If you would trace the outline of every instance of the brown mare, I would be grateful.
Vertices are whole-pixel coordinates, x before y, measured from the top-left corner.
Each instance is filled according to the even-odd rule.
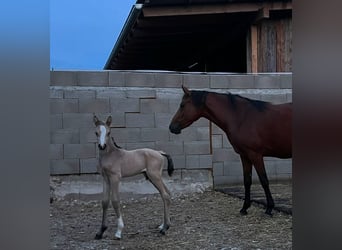
[[[170,197],[171,195],[162,179],[162,173],[164,165],[167,164],[167,170],[170,177],[174,169],[171,157],[163,152],[145,148],[128,151],[118,147],[114,141],[110,139],[110,127],[112,120],[110,115],[105,122],[101,121],[94,115],[93,121],[94,121],[96,128],[95,133],[97,137],[99,150],[99,163],[100,169],[103,179],[102,223],[99,232],[96,234],[95,239],[101,239],[104,232],[107,228],[106,223],[107,211],[110,199],[117,216],[117,231],[115,235],[115,239],[121,239],[121,234],[124,224],[120,210],[119,185],[121,178],[132,176],[139,174],[144,174],[146,178],[154,185],[161,195],[164,205],[164,218],[163,222],[159,227],[160,233],[165,234],[170,225],[169,210],[171,201]]]
[[[263,158],[265,156],[284,158],[292,158],[292,103],[275,105],[267,102],[250,99],[229,93],[225,94],[203,91],[191,91],[182,85],[184,94],[179,108],[171,122],[169,128],[172,133],[179,134],[181,130],[189,126],[201,117],[205,117],[223,130],[234,149],[240,156],[242,164],[244,177],[245,199],[243,206],[239,213],[244,215],[247,214],[247,210],[250,206],[250,189],[252,182],[252,166],[254,165],[261,184],[265,192],[267,203],[266,214],[270,215],[274,206],[274,202],[269,187],[269,183],[265,169]]]

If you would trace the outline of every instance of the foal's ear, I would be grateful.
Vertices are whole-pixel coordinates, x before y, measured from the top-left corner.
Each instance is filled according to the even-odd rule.
[[[99,121],[96,115],[93,116],[93,121],[96,126],[99,122]]]
[[[184,94],[190,96],[191,92],[190,90],[183,85],[182,86],[182,87]]]
[[[112,116],[109,116],[107,119],[106,124],[109,128],[112,122]]]

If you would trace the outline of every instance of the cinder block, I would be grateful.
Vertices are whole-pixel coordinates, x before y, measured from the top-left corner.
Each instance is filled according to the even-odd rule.
[[[227,134],[223,134],[222,137],[223,142],[223,146],[221,147],[225,148],[234,150],[231,148],[233,148],[231,144],[226,135]]]
[[[190,169],[182,169],[181,172],[182,179],[183,181],[188,183],[201,182],[206,182],[213,183],[211,171],[206,169],[196,169],[198,170]]]
[[[76,144],[80,143],[80,134],[79,129],[57,129],[59,130],[54,130],[50,132],[50,143],[53,144]]]
[[[63,116],[63,128],[89,128],[94,127],[93,120],[93,114],[83,113],[64,113]]]
[[[169,100],[169,112],[173,114],[171,115],[174,115],[176,113],[180,106],[181,100],[182,100],[181,97],[180,98],[172,99]]]
[[[95,127],[91,128],[80,128],[79,133],[79,141],[78,143],[82,144],[93,143],[97,143],[97,138],[95,134]]]
[[[109,75],[108,71],[79,71],[77,72],[78,84],[80,86],[108,86],[109,84]]]
[[[125,72],[115,71],[109,71],[109,86],[114,86],[121,87],[125,86]]]
[[[199,155],[186,155],[186,168],[189,169],[196,169],[200,168],[200,164]]]
[[[256,78],[254,79],[255,83],[254,88],[259,89],[257,88],[266,89],[279,89],[280,87],[280,80],[279,75],[275,74],[269,74],[263,75],[259,74],[254,76]]]
[[[130,72],[132,73],[126,74],[125,79],[125,86],[130,87],[155,87],[155,83],[154,74],[152,73],[134,73]]]
[[[171,155],[172,160],[173,160],[175,170],[176,169],[183,169],[187,166],[186,165],[185,155]],[[168,153],[167,151],[166,153]]]
[[[155,121],[154,114],[150,114],[132,113],[126,113],[125,115],[126,123],[126,127],[129,128],[135,128],[133,127],[140,128],[144,128],[148,127],[151,128],[155,127]]]
[[[212,169],[213,167],[212,159],[212,155],[199,155],[199,168],[205,168]]]
[[[52,87],[50,87],[50,89],[49,94],[50,92],[49,98],[52,99],[62,99],[64,94],[63,90],[59,89],[55,89]]]
[[[287,101],[286,98],[286,94],[265,94],[261,96],[262,100],[265,101],[270,102],[276,104],[285,103]]]
[[[94,158],[96,157],[95,150],[95,145],[94,143],[88,144],[64,144],[64,158],[67,159],[73,159],[82,158],[80,159],[87,158]]]
[[[71,98],[69,99],[76,98],[95,98],[96,91],[94,90],[90,90],[72,89],[66,89],[68,90],[64,90],[64,98]]]
[[[277,175],[280,174],[292,174],[292,161],[290,160],[277,160],[276,163],[276,171]]]
[[[63,145],[61,144],[50,144],[49,147],[49,159],[63,159]]]
[[[172,118],[172,114],[168,113],[156,113],[155,116],[155,124],[157,128],[168,128]]]
[[[199,119],[189,126],[198,127],[209,127],[209,120],[205,118],[203,118],[203,117]]]
[[[155,86],[159,88],[167,88],[172,87],[170,88],[177,87],[181,87],[183,78],[184,77],[180,74],[162,73],[155,73],[154,76],[155,82]]]
[[[286,102],[292,102],[292,92],[291,94],[287,93],[286,96]]]
[[[168,153],[169,154],[173,156],[174,155],[183,155],[184,153],[183,147],[183,143],[181,142],[175,142],[169,141],[161,142],[163,141],[160,141],[156,142],[156,148],[157,150],[161,150]]]
[[[245,97],[249,99],[256,100],[261,100],[261,96],[262,96],[261,94],[251,93],[244,93],[240,95],[243,97]]]
[[[230,162],[224,162],[224,169],[223,171],[225,176],[243,176],[243,170],[241,162],[232,162],[228,161]]]
[[[50,114],[50,130],[52,131],[63,128],[63,121],[62,114]]]
[[[196,135],[196,140],[201,141],[209,141],[210,139],[209,131],[209,127],[195,127]]]
[[[292,74],[281,74],[280,76],[279,74],[280,80],[280,84],[281,88],[286,88],[291,89],[292,87]]]
[[[239,184],[243,184],[243,176],[214,176],[214,186],[227,185]]]
[[[184,150],[185,154],[190,155],[207,154],[211,153],[210,152],[210,148],[209,141],[195,141],[191,142],[184,142]]]
[[[117,88],[105,87],[103,88],[97,88],[96,91],[96,98],[111,98],[115,99],[117,98],[122,99],[126,99],[126,94],[125,90]]]
[[[222,148],[223,142],[222,135],[212,135],[212,146],[215,150],[217,148]]]
[[[228,88],[234,88],[249,89],[254,87],[254,76],[252,75],[229,75],[229,84]]]
[[[112,128],[115,127],[124,127],[125,125],[125,114],[122,112],[112,112],[111,114],[112,118],[112,122],[111,126]]]
[[[127,150],[131,150],[145,148],[155,149],[155,142],[137,142],[135,143],[125,143],[124,149],[125,148]],[[119,146],[121,146],[120,144]]]
[[[116,112],[140,112],[140,102],[138,98],[111,98],[110,101],[111,111]]]
[[[80,170],[79,165],[79,159],[65,159],[63,160],[50,160],[50,173],[51,175],[70,174],[79,174]]]
[[[224,148],[222,149],[214,149],[213,152],[213,162],[229,161],[240,161],[240,158],[238,154],[236,153],[231,149],[228,149]]]
[[[225,75],[210,75],[210,88],[216,89],[225,88],[229,88],[229,76]]]
[[[218,163],[213,163],[213,174],[214,178],[217,176],[222,176],[223,174],[223,162],[216,162]]]
[[[98,173],[99,164],[99,160],[96,158],[90,158],[88,159],[80,159],[80,172],[81,174],[90,173]]]
[[[182,130],[181,134],[174,134],[170,132],[169,133],[170,137],[170,141],[187,142],[197,141],[198,139],[198,133],[197,129],[199,129],[194,127],[189,127],[189,128]],[[167,128],[168,128],[168,125],[164,127]]]
[[[162,113],[168,113],[169,111],[169,101],[164,99],[140,99],[140,103],[141,113],[151,113],[155,112]]]
[[[143,142],[150,141],[167,141],[169,138],[169,134],[168,129],[158,128],[142,128],[141,131],[141,139]]]
[[[50,85],[53,86],[76,86],[77,84],[77,77],[75,72],[73,71],[50,71]]]
[[[127,99],[128,98],[156,98],[156,90],[142,89],[128,89],[126,92]]]
[[[186,87],[193,89],[209,88],[210,86],[210,76],[205,74],[185,74],[183,77],[183,82]]]
[[[78,111],[78,99],[50,99],[50,114],[72,113],[77,113]]]
[[[115,141],[119,143],[134,142],[134,143],[137,142],[141,141],[141,137],[140,128],[112,128],[111,131],[111,135],[115,140]]]
[[[101,98],[102,99],[97,99],[81,98],[83,99],[79,99],[79,107],[80,113],[106,113],[110,112],[109,99],[105,98],[107,99]]]

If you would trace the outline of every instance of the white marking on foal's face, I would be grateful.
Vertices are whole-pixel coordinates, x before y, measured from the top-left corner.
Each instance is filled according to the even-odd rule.
[[[105,143],[106,129],[106,127],[102,125],[100,127],[100,131],[99,144],[103,147]]]

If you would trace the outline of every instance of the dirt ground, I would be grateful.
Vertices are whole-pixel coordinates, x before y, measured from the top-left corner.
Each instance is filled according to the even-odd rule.
[[[80,249],[167,249],[264,249],[292,249],[292,215],[276,211],[273,211],[273,218],[265,215],[263,206],[255,204],[249,209],[247,217],[238,214],[243,202],[241,199],[217,191],[206,191],[199,193],[182,194],[173,196],[170,213],[172,225],[164,236],[159,233],[156,227],[162,222],[163,205],[159,194],[143,195],[136,197],[126,198],[121,204],[125,226],[121,240],[114,240],[114,234],[116,230],[116,219],[113,208],[109,208],[108,227],[102,240],[95,240],[94,237],[101,224],[101,201],[90,201],[63,199],[59,198],[54,200],[50,207],[50,249]]]

